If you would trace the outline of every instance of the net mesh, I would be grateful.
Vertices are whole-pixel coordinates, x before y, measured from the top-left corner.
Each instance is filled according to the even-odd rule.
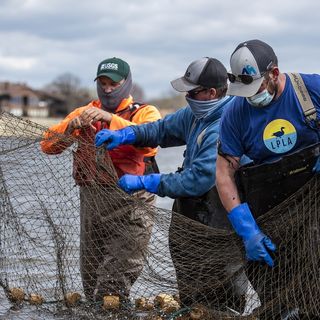
[[[317,319],[320,312],[319,253],[320,247],[319,222],[319,177],[315,177],[287,200],[259,218],[258,223],[277,245],[276,266],[271,268],[259,263],[247,263],[241,240],[232,232],[211,228],[168,210],[157,208],[148,203],[148,195],[142,193],[130,196],[117,187],[115,171],[107,153],[100,149],[94,149],[91,142],[82,141],[81,145],[70,136],[51,136],[51,140],[59,138],[61,145],[72,145],[60,154],[47,154],[41,151],[40,143],[47,128],[6,113],[1,113],[0,122],[1,139],[0,156],[0,269],[0,319],[9,319],[241,319]],[[80,155],[82,176],[93,178],[78,186],[73,177],[73,156],[80,147],[83,151]]]

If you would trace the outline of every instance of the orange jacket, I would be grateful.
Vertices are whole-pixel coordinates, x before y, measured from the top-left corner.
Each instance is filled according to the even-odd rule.
[[[107,129],[116,130],[132,125],[142,124],[158,120],[161,116],[158,110],[153,105],[136,105],[133,101],[132,97],[123,100],[112,117],[110,124],[102,123],[99,121],[92,125],[96,128],[96,132],[92,128],[78,129],[73,131],[72,135],[78,142],[78,148],[74,155],[74,178],[78,184],[83,184],[96,179],[95,174],[96,163],[94,141],[95,134],[102,129],[107,128]],[[145,169],[145,165],[144,158],[153,156],[157,153],[157,148],[139,148],[129,145],[122,145],[108,152],[119,177],[126,173],[140,175],[144,173]],[[48,154],[58,154],[62,152],[74,142],[63,135],[67,128],[70,121],[81,114],[85,110],[92,107],[101,108],[101,104],[99,100],[94,100],[87,105],[76,109],[58,124],[53,126],[44,134],[44,139],[40,142],[42,151]]]

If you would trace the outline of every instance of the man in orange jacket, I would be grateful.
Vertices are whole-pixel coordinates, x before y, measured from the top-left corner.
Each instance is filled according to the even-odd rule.
[[[51,127],[45,134],[41,144],[42,151],[48,154],[59,154],[76,141],[79,145],[74,153],[73,172],[74,179],[80,187],[80,215],[81,221],[80,242],[80,263],[82,279],[85,294],[87,298],[94,301],[101,300],[103,296],[111,294],[118,295],[123,299],[127,298],[132,285],[139,275],[143,267],[144,262],[143,258],[150,236],[153,223],[152,218],[139,210],[133,210],[132,206],[124,205],[119,202],[106,199],[106,194],[118,192],[112,183],[108,184],[101,173],[97,172],[94,141],[95,134],[101,130],[107,128],[113,130],[133,125],[155,121],[161,118],[159,111],[152,105],[136,103],[130,95],[132,84],[130,68],[127,62],[114,57],[102,61],[98,66],[96,81],[99,100],[92,101],[87,105],[76,109],[58,124]],[[136,175],[158,172],[154,159],[157,149],[153,148],[137,148],[133,146],[120,146],[109,153],[118,177],[128,173]],[[156,196],[147,192],[138,192],[136,196],[153,205]],[[65,137],[71,135],[72,139]]]

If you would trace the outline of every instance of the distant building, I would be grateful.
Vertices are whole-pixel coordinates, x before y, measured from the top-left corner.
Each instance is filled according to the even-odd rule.
[[[9,112],[17,116],[30,117],[41,117],[45,118],[51,116],[60,116],[65,113],[65,102],[63,98],[44,91],[35,90],[22,83],[0,82],[0,110]]]

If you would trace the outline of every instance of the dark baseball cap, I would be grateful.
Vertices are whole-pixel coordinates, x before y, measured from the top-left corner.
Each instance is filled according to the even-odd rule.
[[[199,87],[210,88],[219,88],[227,84],[227,71],[223,64],[218,60],[214,58],[205,57],[198,60],[193,61],[188,67],[184,75],[177,79],[171,81],[171,84],[174,89],[180,92],[186,92],[194,89]]]
[[[232,54],[230,60],[231,73],[236,76],[243,75],[250,75],[253,77],[253,81],[249,84],[245,84],[240,81],[235,81],[229,84],[227,94],[234,96],[251,97],[257,93],[264,79],[264,73],[268,71],[272,65],[278,65],[278,60],[271,46],[260,40],[255,39],[243,42],[238,45]]]
[[[119,58],[114,57],[112,58],[106,59],[100,62],[98,66],[96,79],[101,76],[105,76],[111,79],[115,82],[119,82],[123,79],[126,79],[130,71],[130,68],[127,62]]]

